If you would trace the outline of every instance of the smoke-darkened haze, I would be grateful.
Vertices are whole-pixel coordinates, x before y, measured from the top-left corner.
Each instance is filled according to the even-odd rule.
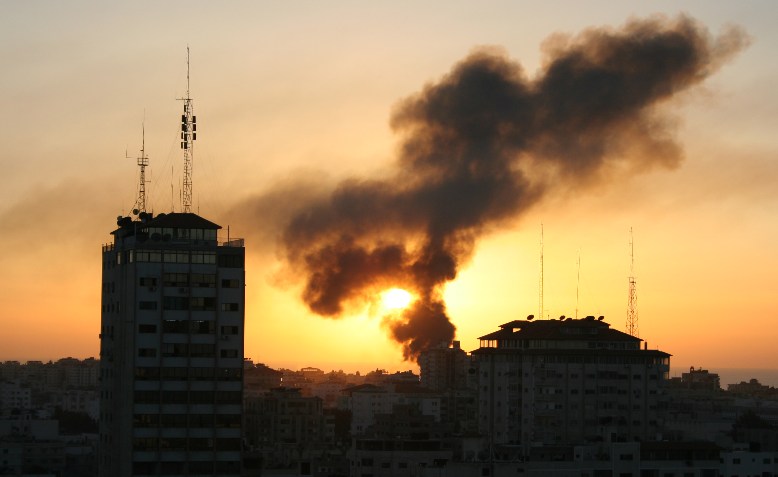
[[[344,179],[332,192],[303,196],[295,186],[258,198],[261,208],[290,211],[280,234],[281,253],[292,273],[304,281],[303,299],[313,313],[335,318],[374,301],[380,292],[395,286],[411,291],[417,298],[407,309],[383,318],[392,338],[402,344],[405,359],[413,359],[430,346],[450,342],[456,334],[442,298],[443,289],[472,255],[480,237],[516,219],[554,189],[584,192],[587,187],[655,167],[672,168],[682,160],[682,147],[674,138],[673,121],[662,109],[670,99],[703,81],[749,42],[745,34],[735,28],[717,37],[690,17],[634,20],[620,29],[592,29],[574,37],[553,36],[544,45],[545,58],[541,70],[531,76],[498,49],[479,49],[454,66],[448,74],[397,104],[391,117],[391,126],[402,141],[392,174],[381,177]]]

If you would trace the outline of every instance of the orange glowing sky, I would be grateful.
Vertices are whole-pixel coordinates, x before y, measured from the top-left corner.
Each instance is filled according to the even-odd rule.
[[[229,222],[235,204],[280,182],[303,177],[314,177],[323,187],[350,176],[379,176],[390,166],[400,144],[387,123],[396,102],[438,79],[475,47],[496,44],[532,74],[541,62],[544,41],[554,33],[575,34],[590,26],[619,26],[632,17],[686,13],[703,23],[715,34],[731,23],[745,28],[753,43],[698,88],[674,100],[666,109],[678,120],[677,137],[686,154],[680,168],[625,177],[590,191],[562,190],[504,230],[486,236],[458,278],[446,287],[445,296],[463,349],[477,348],[477,337],[495,330],[499,324],[538,312],[540,223],[544,228],[545,313],[549,316],[603,315],[614,328],[625,330],[630,231],[633,227],[641,339],[673,355],[673,370],[689,366],[777,368],[778,271],[778,61],[777,3],[760,1],[584,2],[370,2],[136,2],[120,5],[84,1],[58,2],[35,1],[6,3],[0,21],[0,134],[3,186],[0,190],[0,324],[0,361],[97,356],[100,313],[101,244],[110,242],[116,216],[128,213],[135,200],[142,122],[150,165],[149,203],[156,213],[176,208],[182,165],[177,136],[182,97],[186,87],[186,45],[191,48],[191,91],[200,130],[194,156],[194,201],[200,214],[246,239],[247,264],[246,356],[274,367],[359,370],[412,368],[369,311],[336,320],[313,316],[299,300],[299,283],[289,283],[279,269],[271,217],[255,216],[251,223]]]

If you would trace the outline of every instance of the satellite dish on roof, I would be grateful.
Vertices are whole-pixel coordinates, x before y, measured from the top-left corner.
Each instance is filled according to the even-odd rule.
[[[533,319],[534,319],[534,315],[532,314],[531,314],[527,316],[527,320],[530,321]]]
[[[596,319],[599,321],[603,321],[604,317],[605,316],[600,315],[602,316],[600,316]]]

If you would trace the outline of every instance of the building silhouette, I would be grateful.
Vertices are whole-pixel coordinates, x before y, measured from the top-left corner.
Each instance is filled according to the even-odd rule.
[[[591,316],[581,319],[537,320],[517,320],[501,325],[498,331],[480,337],[480,348],[474,351],[479,385],[479,431],[487,438],[491,453],[499,445],[527,456],[534,447],[582,444],[656,440],[661,429],[662,391],[669,372],[669,354],[658,350],[640,349],[640,339],[610,328],[607,323]]]
[[[241,472],[242,397],[242,370],[243,366],[245,250],[241,239],[218,242],[217,232],[221,227],[193,213],[152,214],[141,211],[136,220],[120,216],[117,229],[112,232],[114,243],[103,246],[102,307],[100,342],[100,409],[98,475],[114,477],[137,475],[203,475],[238,476]]]
[[[470,363],[466,352],[460,346],[460,341],[454,340],[449,348],[447,343],[423,351],[419,356],[420,380],[421,385],[429,389],[440,391],[444,390],[463,389],[467,388],[467,373]]]

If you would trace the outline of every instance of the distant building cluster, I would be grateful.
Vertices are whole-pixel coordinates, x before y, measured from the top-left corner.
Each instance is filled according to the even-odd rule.
[[[92,358],[84,360],[65,358],[54,362],[31,361],[24,363],[9,360],[0,364],[0,475],[31,475],[90,476],[96,473],[97,421],[99,414],[99,400],[98,381],[100,361]]]
[[[473,475],[574,476],[760,476],[778,475],[778,392],[753,380],[720,388],[717,373],[694,368],[668,380],[668,354],[641,348],[636,339],[612,329],[603,321],[587,318],[580,320],[513,321],[484,336],[478,349],[468,354],[456,342],[426,351],[420,360],[420,376],[410,371],[391,373],[379,369],[360,375],[309,367],[298,370],[276,369],[244,359],[241,422],[240,476],[469,476]],[[0,475],[94,476],[97,468],[97,413],[100,361],[65,359],[51,363],[0,363]],[[91,396],[91,406],[61,397],[74,392]]]
[[[601,317],[513,320],[480,337],[479,348],[467,353],[456,340],[427,349],[418,358],[420,373],[375,371],[351,374],[308,367],[299,370],[277,369],[244,358],[245,252],[242,239],[219,240],[219,226],[191,212],[154,215],[140,210],[137,218],[119,217],[113,243],[103,246],[100,359],[0,364],[0,475],[79,477],[182,476],[257,476],[449,477],[469,476],[681,477],[778,476],[778,392],[754,380],[731,385],[723,391],[718,374],[699,368],[670,379],[670,354],[647,347],[640,339],[614,329]]]

